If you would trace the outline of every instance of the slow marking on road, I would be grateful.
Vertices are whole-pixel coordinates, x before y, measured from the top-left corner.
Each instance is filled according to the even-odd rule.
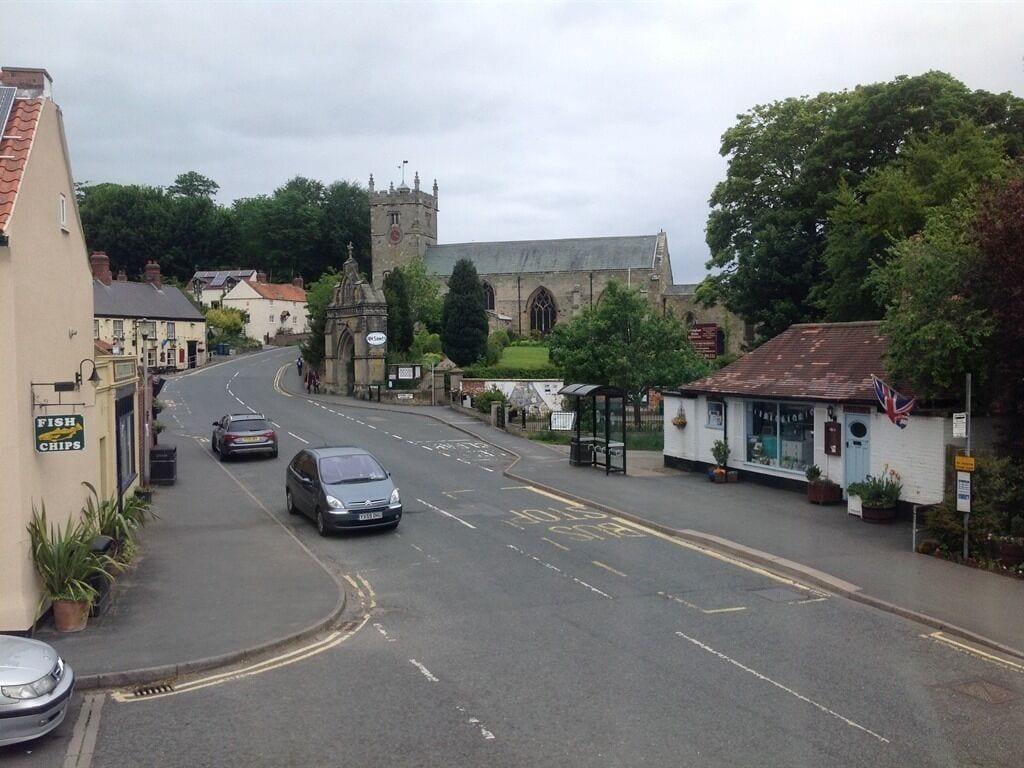
[[[985,661],[1005,668],[1024,675],[1024,666],[1008,659],[980,649],[972,645],[948,637],[941,631],[936,631],[931,633],[921,634],[922,638],[930,639],[944,644],[960,652],[968,654]]]
[[[591,560],[593,564],[610,572],[624,578],[628,578],[627,574],[624,573],[608,565],[596,560]]]
[[[288,434],[294,438],[305,444],[309,444],[309,441],[297,435],[292,432],[288,431]]]
[[[702,650],[775,687],[833,717],[851,727],[859,730],[869,735],[883,743],[890,743],[889,739],[792,689],[747,666],[710,646],[680,631],[675,631],[677,636],[686,640]]]
[[[476,526],[449,512],[433,505],[421,499],[417,499],[420,503],[429,508],[460,523],[469,528],[476,529]]]
[[[409,661],[412,664],[431,682],[439,682],[439,679],[423,664],[415,659],[410,658]]]

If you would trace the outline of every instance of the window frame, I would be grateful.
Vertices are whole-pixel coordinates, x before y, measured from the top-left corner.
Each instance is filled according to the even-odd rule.
[[[815,402],[779,400],[745,400],[744,415],[744,444],[743,461],[745,465],[754,468],[795,475],[804,475],[807,467],[814,464],[814,450]],[[787,467],[782,465],[783,443],[782,407],[794,409],[807,409],[810,413],[811,435],[810,441],[812,454],[811,463],[800,467]],[[775,413],[772,421],[775,427],[774,436],[775,446],[774,463],[765,464],[761,462],[750,460],[750,440],[756,436],[751,433],[752,426],[751,422],[752,410],[757,405],[770,405],[774,405]],[[758,433],[763,437],[764,433]]]
[[[67,208],[67,196],[63,193],[59,193],[58,208],[58,222],[61,229],[65,232],[69,231],[68,225]]]
[[[711,429],[724,430],[725,426],[725,404],[724,400],[707,399],[706,404],[706,427]],[[719,414],[719,423],[712,423],[712,406],[718,406]]]

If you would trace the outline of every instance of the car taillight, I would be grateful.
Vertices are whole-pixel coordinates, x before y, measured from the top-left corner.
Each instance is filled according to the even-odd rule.
[[[235,436],[230,434],[225,434],[223,438],[223,442],[228,443],[232,442],[235,440]]]
[[[269,439],[275,439],[276,435],[274,431],[270,431],[263,433],[262,437]]]

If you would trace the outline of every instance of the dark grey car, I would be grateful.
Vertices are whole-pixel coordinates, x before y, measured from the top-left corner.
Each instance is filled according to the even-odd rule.
[[[228,414],[212,424],[214,428],[211,439],[211,448],[222,461],[232,456],[253,453],[263,453],[277,458],[278,452],[278,442],[276,432],[263,415],[258,413],[249,413],[245,414]]]
[[[397,528],[402,516],[402,506],[399,493],[390,476],[373,455],[362,449],[354,447],[303,449],[292,459],[286,471],[286,504],[289,514],[304,514],[313,519],[320,534],[326,536],[331,532],[356,528]]]

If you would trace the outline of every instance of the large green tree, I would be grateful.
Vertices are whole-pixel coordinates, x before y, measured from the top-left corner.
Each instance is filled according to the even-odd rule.
[[[413,322],[410,309],[409,300],[405,278],[401,269],[393,269],[385,278],[383,282],[383,290],[387,304],[387,312],[388,316],[387,329],[388,343],[391,350],[400,353],[408,353],[413,341]]]
[[[303,357],[310,366],[315,369],[320,369],[325,358],[325,332],[327,317],[327,311],[334,291],[342,276],[333,269],[329,269],[315,281],[306,284],[307,310],[310,323],[310,333],[306,341],[302,344],[301,351]]]
[[[708,363],[695,352],[680,321],[670,314],[662,315],[635,289],[629,289],[616,282],[610,282],[598,306],[586,309],[569,323],[556,325],[550,337],[550,360],[561,368],[566,381],[614,385],[626,391],[634,408],[635,420],[639,424],[641,399],[653,386],[678,386],[707,374],[710,369]]]
[[[415,257],[402,266],[409,298],[411,314],[414,324],[419,324],[431,333],[440,333],[443,308],[443,302],[437,280],[427,274],[425,263],[421,257]]]
[[[444,353],[455,363],[462,366],[469,365],[480,359],[485,352],[488,333],[488,324],[482,288],[474,263],[467,259],[460,259],[455,263],[448,285],[448,292],[444,299],[441,337]]]

